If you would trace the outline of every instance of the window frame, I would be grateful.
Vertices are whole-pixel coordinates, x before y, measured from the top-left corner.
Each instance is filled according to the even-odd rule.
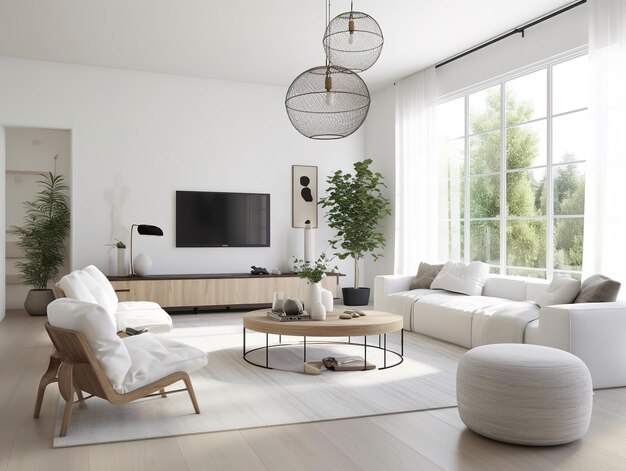
[[[588,111],[588,106],[553,114],[553,69],[560,64],[589,54],[587,46],[583,46],[536,63],[439,97],[438,106],[463,98],[464,112],[464,135],[451,137],[448,142],[463,140],[463,175],[458,188],[464,187],[463,209],[458,225],[464,229],[458,240],[464,262],[471,262],[471,246],[470,237],[471,223],[475,221],[496,221],[499,225],[499,265],[489,264],[491,272],[495,269],[495,273],[507,274],[511,271],[523,271],[544,274],[546,279],[552,279],[555,273],[581,276],[581,270],[569,270],[555,267],[555,255],[554,226],[557,220],[570,218],[584,220],[584,214],[569,215],[555,214],[554,185],[554,176],[557,168],[567,165],[585,165],[587,157],[567,162],[555,162],[553,152],[553,120],[559,117]],[[506,83],[541,70],[546,70],[546,116],[508,125],[506,121]],[[544,268],[520,267],[508,264],[506,229],[508,222],[514,220],[545,220],[545,260],[546,264]],[[530,171],[545,168],[545,178],[546,206],[544,215],[536,216],[511,216],[507,214],[506,186],[508,173]],[[546,160],[545,165],[511,169],[507,168],[506,142],[508,129],[543,121],[546,123]],[[500,127],[495,129],[470,135],[470,95],[496,86],[500,86]],[[495,217],[471,217],[470,197],[471,181],[472,177],[491,176],[499,175],[500,191],[500,214]],[[494,172],[471,174],[470,145],[471,138],[495,131],[500,132],[499,169],[498,173]],[[440,222],[446,224],[449,250],[454,243],[451,237],[456,221],[451,218],[450,196],[448,194],[447,209],[448,218]],[[448,175],[445,179],[449,189],[452,185],[452,180]],[[446,167],[449,173],[449,162]]]

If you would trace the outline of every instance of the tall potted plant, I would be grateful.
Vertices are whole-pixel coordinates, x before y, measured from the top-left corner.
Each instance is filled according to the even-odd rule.
[[[335,254],[342,260],[352,256],[354,260],[354,288],[342,288],[344,305],[366,305],[369,301],[370,288],[359,287],[359,261],[369,253],[376,260],[383,255],[377,251],[385,247],[385,239],[380,227],[383,218],[391,214],[389,201],[382,193],[382,188],[385,187],[382,174],[370,170],[371,158],[360,162],[354,162],[354,174],[337,171],[327,178],[327,196],[321,199],[319,204],[327,210],[326,215],[330,227],[337,231],[336,237],[328,241],[333,249],[340,250]]]
[[[11,232],[19,237],[18,245],[23,248],[26,261],[15,264],[22,274],[23,284],[32,287],[28,294],[24,305],[27,312],[32,315],[46,315],[47,306],[54,298],[52,290],[48,288],[48,282],[52,279],[56,278],[65,258],[65,240],[70,230],[70,206],[68,193],[69,187],[65,185],[63,177],[50,172],[42,175],[42,179],[37,182],[40,188],[33,201],[23,203],[26,209],[25,217],[21,226],[12,226]]]

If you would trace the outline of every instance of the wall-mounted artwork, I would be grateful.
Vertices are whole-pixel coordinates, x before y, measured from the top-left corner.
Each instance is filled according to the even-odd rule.
[[[317,166],[310,166],[292,165],[292,228],[304,228],[308,222],[313,229],[318,227],[318,197],[317,176],[318,170]]]

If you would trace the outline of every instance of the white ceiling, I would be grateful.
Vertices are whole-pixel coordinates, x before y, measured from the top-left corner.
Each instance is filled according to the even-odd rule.
[[[321,41],[324,29],[324,0],[123,0],[0,0],[0,55],[82,64],[95,65],[274,85],[287,86],[300,72],[325,62]],[[355,0],[355,9],[370,14],[379,22],[386,39],[380,60],[362,76],[374,92],[396,80],[571,2],[563,0]],[[350,0],[332,0],[331,16],[350,9]]]

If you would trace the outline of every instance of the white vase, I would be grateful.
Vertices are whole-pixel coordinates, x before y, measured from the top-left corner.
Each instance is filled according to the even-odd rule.
[[[313,308],[310,311],[309,316],[310,314],[310,319],[316,321],[322,321],[326,319],[326,309],[322,303],[318,303],[314,305],[313,304]]]
[[[307,282],[304,289],[304,296],[303,300],[304,308],[308,313],[316,304],[321,303],[321,287],[320,283],[313,283]]]
[[[112,247],[109,252],[109,275],[114,276],[118,276],[119,271],[118,270],[118,250],[116,247]]]
[[[329,290],[322,288],[321,293],[322,304],[324,305],[326,312],[333,312],[334,308],[334,300],[332,292]]]
[[[128,258],[128,249],[124,248],[117,248],[117,276],[128,276],[130,272]]]
[[[152,267],[152,261],[149,256],[142,253],[135,258],[133,262],[133,266],[135,274],[141,276],[145,276],[149,275]]]

